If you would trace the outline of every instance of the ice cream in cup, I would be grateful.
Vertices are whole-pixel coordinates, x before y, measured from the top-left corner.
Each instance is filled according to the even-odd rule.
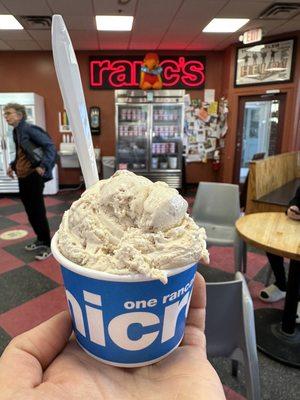
[[[67,300],[76,338],[80,346],[90,355],[108,364],[125,367],[135,367],[154,363],[165,357],[179,345],[183,336],[198,260],[208,261],[204,229],[197,226],[187,213],[187,203],[176,190],[161,182],[154,182],[128,171],[118,171],[109,179],[100,181],[84,192],[79,200],[75,201],[69,210],[65,212],[61,225],[51,244],[53,255],[61,266]]]

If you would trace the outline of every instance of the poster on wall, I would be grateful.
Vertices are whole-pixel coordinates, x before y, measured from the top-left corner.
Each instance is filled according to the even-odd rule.
[[[228,101],[224,98],[222,98],[218,101],[207,102],[199,99],[192,99],[190,103],[185,105],[185,119],[184,138],[183,140],[185,151],[186,162],[207,162],[208,159],[214,159],[216,154],[224,145],[224,140],[227,130]]]
[[[235,86],[241,86],[274,83],[292,81],[293,67],[294,39],[287,40],[244,47],[237,49],[236,63]]]

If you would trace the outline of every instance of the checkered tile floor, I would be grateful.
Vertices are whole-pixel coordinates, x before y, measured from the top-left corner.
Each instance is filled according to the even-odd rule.
[[[15,229],[25,229],[28,233],[26,237],[14,240],[0,240],[0,354],[11,338],[29,329],[59,312],[67,307],[60,270],[57,262],[51,257],[44,261],[34,261],[34,252],[26,252],[23,247],[34,239],[34,234],[28,222],[22,205],[18,197],[0,198],[0,234]],[[295,400],[299,398],[300,386],[300,376],[298,370],[286,367],[260,354],[259,355],[262,390],[262,400],[273,399]],[[269,306],[270,307],[283,308],[283,301],[272,305],[265,304],[258,299],[258,293],[264,285],[267,261],[265,255],[251,248],[248,254],[248,265],[247,278],[250,292],[256,308]],[[231,280],[233,276],[233,250],[229,248],[210,247],[211,266],[201,267],[201,271],[207,281],[218,281]],[[212,361],[220,376],[225,388],[227,399],[233,400],[244,399],[245,393],[243,371],[241,367],[237,378],[233,378],[230,373],[230,364],[228,360],[214,359]],[[78,198],[81,193],[72,191],[66,191],[54,196],[45,197],[48,218],[52,235],[56,231],[60,223],[63,212],[70,207],[71,202]],[[194,198],[194,190],[185,196],[191,208]]]

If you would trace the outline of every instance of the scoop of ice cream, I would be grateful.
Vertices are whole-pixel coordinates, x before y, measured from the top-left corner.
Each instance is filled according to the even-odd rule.
[[[177,190],[171,188],[164,182],[152,182],[148,179],[128,171],[118,171],[109,179],[100,181],[82,194],[81,198],[73,203],[70,209],[64,213],[63,219],[58,232],[58,247],[62,254],[70,260],[80,265],[110,273],[123,274],[141,273],[166,282],[166,274],[164,270],[183,266],[196,262],[201,258],[208,262],[208,254],[205,241],[206,237],[204,229],[197,226],[187,213],[188,204],[179,194]]]

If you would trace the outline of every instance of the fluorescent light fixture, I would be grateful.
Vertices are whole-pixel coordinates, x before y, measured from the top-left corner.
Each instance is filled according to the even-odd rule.
[[[23,27],[17,20],[13,15],[0,15],[0,30],[20,30],[24,29]]]
[[[133,16],[119,16],[115,15],[109,16],[100,15],[96,16],[96,20],[97,30],[102,31],[131,31],[132,29],[133,20]]]
[[[203,30],[203,32],[220,33],[232,32],[236,32],[238,30],[247,23],[249,22],[249,19],[243,18],[215,18],[211,20],[211,21]]]

